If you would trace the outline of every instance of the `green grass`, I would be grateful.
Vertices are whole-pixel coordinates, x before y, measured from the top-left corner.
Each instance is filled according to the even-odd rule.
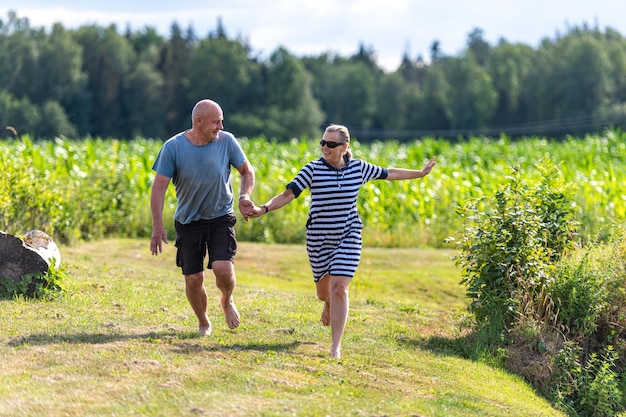
[[[340,361],[329,356],[330,330],[319,322],[322,305],[316,298],[304,246],[241,243],[236,261],[238,281],[235,298],[242,317],[242,325],[233,331],[226,327],[219,306],[218,291],[208,279],[209,313],[215,331],[208,339],[196,336],[196,322],[185,297],[182,276],[174,264],[175,249],[171,242],[160,257],[150,257],[147,240],[115,239],[60,248],[69,278],[66,295],[53,301],[0,300],[0,416],[419,416],[562,416],[518,377],[487,365],[458,357],[445,348],[462,336],[459,322],[465,311],[464,289],[459,285],[460,275],[447,250],[365,249],[359,271],[351,286],[351,309]]]

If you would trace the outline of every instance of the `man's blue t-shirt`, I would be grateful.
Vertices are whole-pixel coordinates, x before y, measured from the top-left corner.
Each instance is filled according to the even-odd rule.
[[[198,146],[191,143],[183,131],[165,142],[158,155],[152,167],[157,173],[172,179],[176,192],[178,202],[174,217],[176,221],[185,224],[201,219],[208,220],[233,212],[233,192],[230,180],[231,166],[236,168],[245,162],[246,158],[240,145],[232,133],[220,131],[217,139],[205,145]]]

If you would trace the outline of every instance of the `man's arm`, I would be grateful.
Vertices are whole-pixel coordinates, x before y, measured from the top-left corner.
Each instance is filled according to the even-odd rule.
[[[250,196],[254,188],[255,178],[254,170],[251,164],[246,159],[237,169],[241,176],[241,181],[239,199],[239,210],[247,222],[250,216],[250,211],[254,208],[254,203],[251,201]]]
[[[169,185],[170,178],[157,173],[154,180],[151,190],[150,203],[152,215],[152,226],[153,228],[150,247],[152,255],[157,255],[162,252],[162,242],[168,243],[167,236],[163,221],[163,213],[165,194]]]

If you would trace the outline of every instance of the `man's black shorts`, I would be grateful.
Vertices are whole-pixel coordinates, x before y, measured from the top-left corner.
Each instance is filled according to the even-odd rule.
[[[207,266],[211,270],[213,261],[218,260],[229,260],[233,263],[237,248],[235,231],[234,227],[237,219],[233,212],[220,217],[209,220],[200,220],[185,224],[174,222],[177,235],[175,246],[178,248],[176,256],[176,265],[182,268],[182,274],[187,275],[194,274],[203,271],[203,263],[208,249],[209,258]]]

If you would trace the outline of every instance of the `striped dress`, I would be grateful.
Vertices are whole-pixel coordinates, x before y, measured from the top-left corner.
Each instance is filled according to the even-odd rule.
[[[354,276],[360,260],[362,244],[361,233],[363,226],[358,214],[356,201],[360,187],[369,180],[384,179],[389,175],[387,169],[359,159],[346,159],[346,165],[340,170],[327,163],[322,157],[306,164],[287,186],[298,197],[306,188],[310,188],[311,202],[306,228],[306,246],[314,278],[316,282],[327,274],[350,277]]]

